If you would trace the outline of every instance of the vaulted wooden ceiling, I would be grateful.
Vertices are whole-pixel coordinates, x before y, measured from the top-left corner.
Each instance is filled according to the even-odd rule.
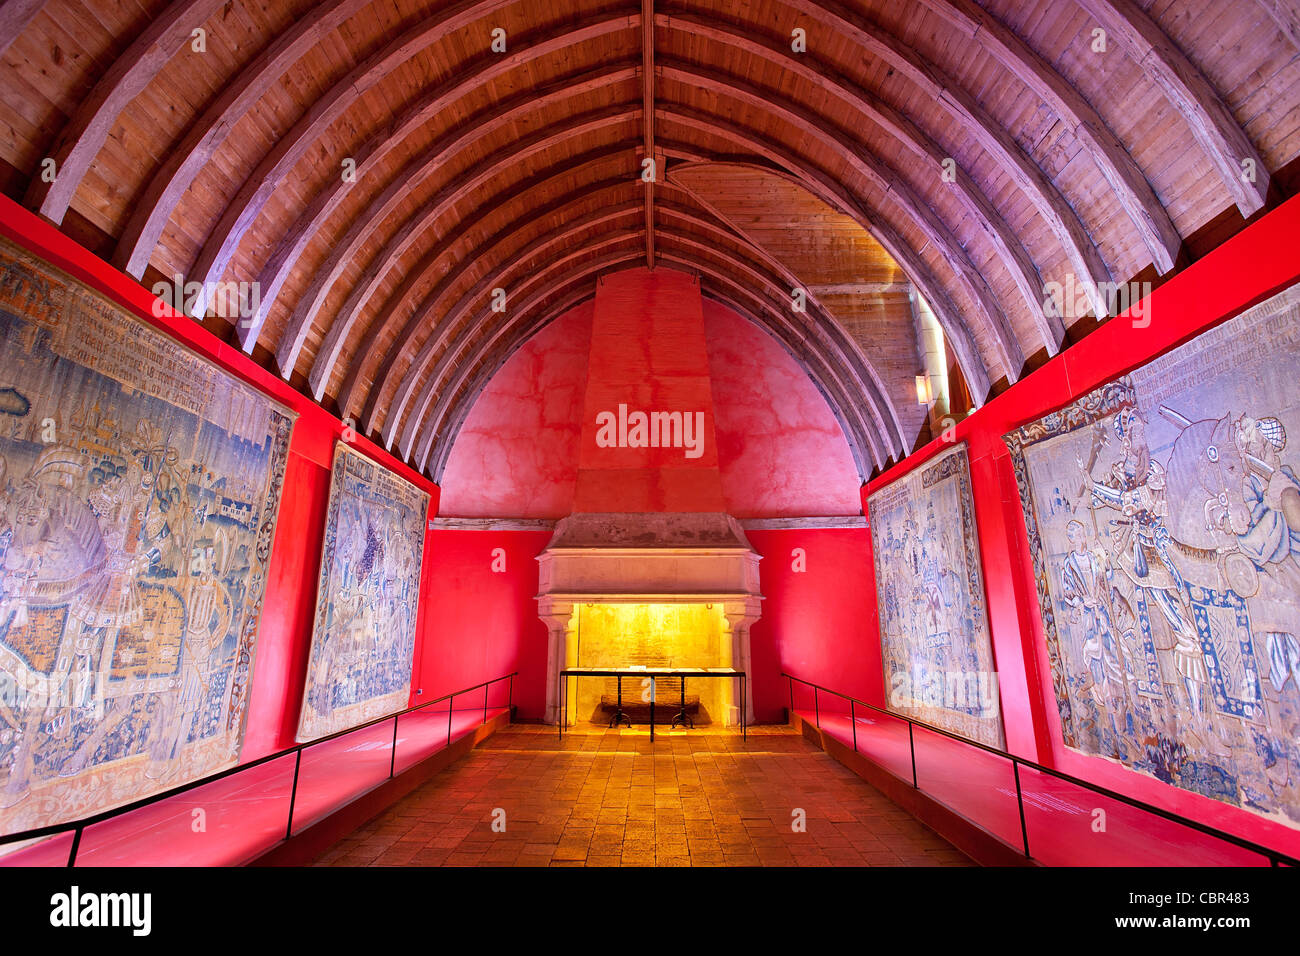
[[[198,317],[437,479],[460,424],[493,371],[538,328],[591,295],[602,272],[638,266],[692,270],[707,293],[769,329],[809,371],[839,417],[864,477],[910,450],[919,426],[905,354],[917,293],[929,304],[977,402],[1058,351],[1076,326],[1106,318],[1106,284],[1168,276],[1190,260],[1189,239],[1228,217],[1243,221],[1287,197],[1300,146],[1300,0],[898,0],[852,4],[806,0],[584,0],[547,4],[522,0],[257,2],[253,0],[5,0],[0,10],[3,189],[141,281],[258,282],[257,309],[231,323],[200,300]],[[1089,290],[1089,316],[1043,308],[1049,284]],[[828,283],[825,256],[852,272],[868,241],[886,274]],[[747,217],[736,196],[763,182],[768,207]],[[823,244],[784,241],[770,228],[783,220],[793,236],[823,229]],[[806,310],[792,308],[792,288],[812,289]],[[643,157],[656,159],[654,182],[643,181]]]

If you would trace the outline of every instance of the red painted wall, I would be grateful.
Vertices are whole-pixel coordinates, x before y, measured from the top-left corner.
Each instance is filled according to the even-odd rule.
[[[713,390],[719,459],[726,510],[735,517],[860,515],[859,489],[861,481],[844,435],[828,404],[801,367],[772,336],[719,303],[704,300],[704,320]]]
[[[596,289],[574,511],[588,513],[721,512],[724,508],[714,424],[715,419],[699,284],[694,277],[675,270],[638,268],[603,277]],[[684,447],[601,447],[597,422],[602,414],[618,415],[621,406],[629,413],[678,412],[688,421],[702,423],[702,434],[693,435],[697,457],[689,457]]]
[[[96,257],[8,198],[0,195],[0,234],[101,292],[136,315],[299,414],[294,427],[258,637],[246,734],[240,758],[244,762],[291,745],[296,731],[311,636],[333,448],[343,433],[342,423],[278,378],[186,317],[164,307],[161,319],[154,316],[156,299],[149,290]],[[359,435],[351,445],[431,493],[430,517],[438,508],[438,487]],[[426,546],[421,591],[428,591],[433,564]],[[476,674],[470,684],[499,675]],[[422,631],[417,632],[417,648],[426,640]]]
[[[537,612],[538,564],[535,557],[548,545],[550,529],[535,531],[434,530],[427,535],[426,550],[434,572],[421,596],[423,641],[415,657],[416,689],[424,692],[413,700],[432,699],[483,680],[519,670],[513,686],[513,700],[522,719],[541,719],[544,715],[547,642],[547,631]],[[494,562],[504,559],[504,571],[494,570]],[[492,703],[498,705],[498,691],[494,689]]]
[[[968,442],[995,657],[998,668],[1009,751],[1291,854],[1300,853],[1300,832],[1212,799],[1175,788],[1105,760],[1067,751],[1062,742],[1024,522],[1008,450],[1001,439],[1006,432],[1063,405],[1273,295],[1300,278],[1300,262],[1295,237],[1300,231],[1300,199],[1295,197],[1153,292],[1140,306],[1151,322],[1139,328],[1126,316],[1119,316],[1003,393],[957,426],[953,439]],[[914,468],[943,447],[941,439],[926,446],[863,488],[863,498]]]
[[[573,511],[594,302],[588,301],[569,311],[531,338],[505,363],[477,399],[456,440],[442,477],[441,515],[471,517],[503,516],[537,518],[560,518]]]
[[[737,517],[859,515],[859,477],[846,441],[828,405],[807,374],[769,333],[716,302],[703,300],[703,317],[714,411],[717,450],[725,509]],[[573,512],[594,303],[589,302],[566,313],[531,339],[504,364],[476,401],[449,456],[442,480],[442,516],[558,518]]]
[[[761,618],[751,628],[751,668],[756,720],[780,721],[789,702],[789,685],[780,675],[782,671],[878,705],[883,705],[883,678],[876,622],[876,604],[871,572],[869,530],[863,529],[747,530],[748,539],[762,556],[760,578],[764,599]],[[795,549],[802,549],[803,571],[799,571]],[[804,692],[797,690],[796,707],[802,706]]]

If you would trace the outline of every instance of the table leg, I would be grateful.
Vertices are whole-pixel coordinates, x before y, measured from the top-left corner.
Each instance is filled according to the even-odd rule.
[[[656,685],[654,677],[651,677],[650,720],[650,740],[654,741],[655,725],[655,711]]]
[[[630,718],[623,712],[622,707],[621,686],[622,674],[616,675],[617,688],[616,707],[615,713],[611,719],[608,726],[612,727],[617,726],[624,722],[631,728],[632,724]]]
[[[680,688],[679,709],[678,713],[674,717],[670,729],[676,727],[679,723],[684,727],[689,726],[693,728],[693,721],[688,716],[685,710],[685,675],[680,675]]]

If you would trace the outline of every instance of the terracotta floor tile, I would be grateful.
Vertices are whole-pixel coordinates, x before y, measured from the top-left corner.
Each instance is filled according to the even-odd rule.
[[[643,730],[576,729],[559,741],[552,728],[519,724],[495,735],[356,832],[323,851],[314,865],[353,866],[752,866],[971,865],[966,857],[813,745],[785,727],[752,727],[747,742],[731,731],[698,730],[659,735],[652,745]],[[806,833],[790,829],[796,807],[805,813]],[[505,832],[492,830],[496,810],[505,810]]]

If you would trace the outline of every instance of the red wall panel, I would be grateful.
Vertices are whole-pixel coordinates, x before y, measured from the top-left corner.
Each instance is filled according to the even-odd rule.
[[[751,668],[756,720],[778,721],[789,701],[788,683],[779,676],[782,670],[802,679],[840,691],[879,706],[883,704],[883,679],[877,630],[875,591],[871,574],[869,530],[860,529],[747,530],[747,537],[763,558],[759,565],[763,598],[762,617],[751,629]],[[803,549],[802,564],[797,563],[796,549]]]
[[[560,518],[572,512],[578,467],[578,457],[594,303],[588,301],[565,313],[525,343],[492,378],[476,400],[457,437],[440,480],[443,490],[440,514],[462,517],[506,516],[528,518]]]
[[[845,437],[828,404],[805,371],[771,335],[718,302],[704,300],[704,319],[713,391],[721,478],[727,513],[739,517],[860,515],[859,489],[861,480]]]
[[[547,629],[538,616],[536,597],[538,589],[538,555],[547,546],[552,531],[434,530],[427,535],[426,554],[434,570],[421,593],[422,641],[417,652],[415,690],[424,692],[412,700],[417,703],[516,670],[520,672],[514,683],[514,701],[521,717],[539,719],[544,715],[547,643]],[[494,570],[494,562],[504,559],[504,570]]]

